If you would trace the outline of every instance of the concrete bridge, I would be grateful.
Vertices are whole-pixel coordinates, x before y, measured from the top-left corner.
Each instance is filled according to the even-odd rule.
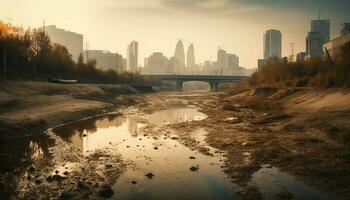
[[[249,78],[246,76],[229,76],[209,75],[147,75],[150,77],[155,80],[166,81],[172,81],[176,82],[177,88],[177,90],[181,91],[183,86],[184,81],[185,82],[192,81],[199,81],[208,82],[210,85],[210,91],[213,92],[217,92],[219,83],[238,83],[242,81],[243,80]]]

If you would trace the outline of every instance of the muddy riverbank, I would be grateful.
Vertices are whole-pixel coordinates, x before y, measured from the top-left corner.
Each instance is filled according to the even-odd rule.
[[[2,141],[1,150],[11,152],[11,156],[18,158],[15,163],[10,163],[6,172],[2,172],[0,190],[4,198],[15,197],[19,199],[45,199],[49,198],[76,199],[92,199],[108,197],[115,199],[178,199],[176,195],[181,194],[181,199],[229,199],[233,198],[244,199],[347,199],[350,190],[349,137],[349,92],[339,90],[287,89],[262,89],[241,91],[236,93],[179,92],[165,92],[143,95],[135,95],[135,91],[129,88],[91,85],[78,85],[68,89],[58,85],[54,91],[45,84],[34,90],[29,84],[13,85],[2,97],[3,104],[0,119],[6,126],[1,126],[2,131],[16,136]],[[29,136],[34,133],[40,133],[47,127],[54,127],[60,124],[68,124],[47,130],[44,134]],[[103,114],[88,119],[78,120],[98,114]],[[337,99],[336,103],[332,104],[330,99]],[[28,136],[17,138],[23,134]]]

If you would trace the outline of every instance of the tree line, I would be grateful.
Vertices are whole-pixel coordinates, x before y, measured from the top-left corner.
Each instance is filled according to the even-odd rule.
[[[270,87],[303,87],[307,86],[316,87],[350,87],[350,41],[342,46],[341,50],[341,54],[331,60],[327,57],[321,58],[313,58],[307,59],[303,62],[293,62],[287,63],[280,61],[267,63],[251,76],[249,80],[249,86]]]
[[[45,80],[54,78],[65,79],[75,79],[80,82],[99,83],[140,83],[151,82],[140,75],[136,73],[130,73],[126,72],[122,73],[117,73],[117,71],[112,69],[105,71],[96,68],[96,60],[89,60],[85,63],[82,55],[80,55],[77,62],[74,62],[71,55],[68,51],[66,47],[56,43],[51,42],[49,37],[42,28],[34,29],[29,28],[25,30],[21,27],[14,26],[0,21],[0,53],[1,79],[18,80]]]

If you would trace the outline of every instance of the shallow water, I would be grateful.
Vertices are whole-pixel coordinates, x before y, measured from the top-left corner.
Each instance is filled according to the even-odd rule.
[[[211,148],[211,153],[215,156],[208,156],[192,150],[181,144],[169,134],[164,136],[154,137],[149,136],[143,133],[143,128],[151,125],[159,127],[169,124],[174,123],[206,119],[206,115],[197,111],[197,109],[192,107],[176,106],[166,110],[158,111],[148,115],[142,116],[142,120],[134,115],[124,116],[110,115],[103,117],[89,119],[74,123],[55,129],[56,133],[86,154],[90,153],[97,149],[106,148],[111,145],[117,145],[118,152],[122,155],[123,159],[131,163],[127,169],[112,188],[117,192],[112,198],[119,199],[232,199],[235,192],[230,181],[221,169],[223,161],[220,153],[215,153],[215,149]],[[205,131],[199,130],[194,132],[194,139],[198,139],[199,142],[204,143]],[[146,176],[147,172],[155,175],[151,178]],[[199,169],[197,170],[190,170],[191,166]],[[189,159],[193,157],[196,159]]]
[[[324,200],[328,199],[332,199],[331,196],[316,190],[300,182],[286,173],[282,172],[277,168],[269,166],[270,165],[265,165],[259,170],[253,174],[251,182],[257,186],[262,194],[264,199],[272,199],[276,196],[282,195],[282,197],[288,193],[295,199]]]
[[[191,136],[198,144],[208,148],[211,155],[201,153],[183,145],[173,137],[176,135],[166,128],[168,124],[202,120],[208,117],[194,108],[178,102],[170,102],[167,109],[158,111],[151,114],[141,115],[132,112],[125,116],[114,114],[96,117],[69,124],[57,128],[53,131],[67,142],[71,144],[85,154],[89,154],[100,149],[115,151],[114,146],[128,164],[126,171],[120,176],[113,187],[115,193],[111,199],[234,199],[236,192],[240,190],[238,186],[233,184],[223,171],[224,162],[223,153],[205,143],[206,133],[204,129],[195,130]],[[264,199],[282,198],[305,199],[329,199],[329,196],[311,188],[285,173],[281,172],[277,169],[266,165],[252,175],[251,185],[256,186]],[[162,134],[150,135],[148,127],[156,128],[150,130],[157,131],[161,128],[167,130]],[[144,176],[150,172],[153,176]]]

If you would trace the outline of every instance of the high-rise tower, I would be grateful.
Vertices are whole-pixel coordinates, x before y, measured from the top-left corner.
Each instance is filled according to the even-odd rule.
[[[267,60],[276,59],[280,59],[282,54],[282,35],[280,31],[276,30],[267,30],[264,35],[264,59]]]
[[[175,51],[174,56],[177,61],[177,69],[175,69],[175,73],[181,73],[185,71],[185,56],[183,44],[181,40],[179,40],[176,45],[176,47]]]
[[[194,67],[195,65],[195,59],[194,48],[193,44],[190,44],[187,51],[187,67]]]
[[[127,63],[128,71],[132,72],[136,72],[138,63],[138,43],[137,41],[133,41],[128,45],[127,52]]]

